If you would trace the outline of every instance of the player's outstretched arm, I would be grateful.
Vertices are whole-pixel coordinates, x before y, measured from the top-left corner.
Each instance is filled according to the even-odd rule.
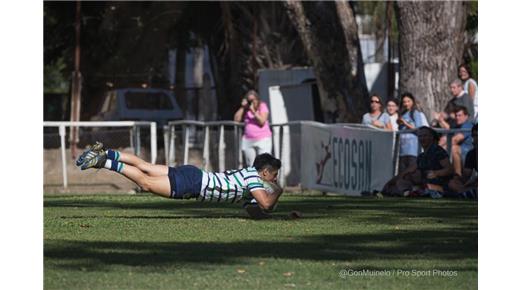
[[[280,187],[275,184],[271,184],[271,187],[275,190],[271,193],[270,193],[263,189],[259,189],[251,192],[251,194],[255,199],[260,207],[265,210],[271,210],[276,204],[283,191]]]

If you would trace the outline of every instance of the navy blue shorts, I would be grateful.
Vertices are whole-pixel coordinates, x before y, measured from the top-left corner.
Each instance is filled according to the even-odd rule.
[[[177,167],[169,167],[168,174],[171,190],[170,197],[172,198],[179,199],[195,197],[198,197],[200,194],[202,183],[202,171],[198,168],[194,166],[190,165],[184,165]]]

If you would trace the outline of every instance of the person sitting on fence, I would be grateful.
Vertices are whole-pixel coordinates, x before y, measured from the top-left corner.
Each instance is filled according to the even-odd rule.
[[[386,195],[411,196],[429,196],[436,198],[441,197],[446,190],[449,181],[453,173],[453,168],[450,162],[447,152],[437,144],[439,137],[438,133],[431,128],[426,126],[421,126],[417,132],[418,138],[423,151],[417,158],[417,163],[412,165],[403,172],[391,179],[383,188],[382,193]]]
[[[401,106],[397,123],[399,126],[399,130],[404,130],[413,129],[428,125],[425,115],[419,110],[414,96],[410,93],[403,93],[401,96]],[[410,133],[401,133],[399,137],[400,150],[399,155],[399,163],[398,172],[400,173],[416,163],[417,157],[419,150],[419,146],[416,134]]]
[[[390,120],[389,115],[384,111],[382,99],[379,95],[375,94],[371,96],[370,103],[370,112],[364,114],[362,120],[362,124],[382,129],[386,128]]]
[[[134,182],[144,190],[166,198],[183,199],[196,198],[201,201],[211,201],[236,203],[245,201],[244,206],[249,204],[251,200],[255,199],[259,207],[264,210],[271,210],[280,197],[282,190],[276,183],[279,170],[281,166],[281,161],[267,153],[258,155],[253,162],[253,166],[241,169],[227,171],[220,173],[207,172],[191,165],[184,165],[177,167],[171,167],[149,163],[132,154],[122,152],[110,149],[105,150],[102,143],[97,142],[83,153],[76,162],[77,166],[84,170],[91,168],[105,168],[121,174]]]
[[[454,135],[451,140],[452,147],[451,148],[452,157],[455,174],[462,175],[462,167],[464,163],[465,158],[467,154],[472,148],[472,143],[471,132],[461,132]],[[469,117],[468,110],[464,107],[455,107],[454,111],[455,115],[456,129],[470,129],[474,126]]]
[[[478,169],[478,124],[474,124],[472,128],[471,134],[473,146],[473,149],[468,152],[464,163],[464,167],[462,171],[462,176],[456,175],[454,177],[449,183],[449,187],[450,191],[454,193],[453,196],[455,197],[472,198],[476,198],[478,193],[478,179],[477,175]]]

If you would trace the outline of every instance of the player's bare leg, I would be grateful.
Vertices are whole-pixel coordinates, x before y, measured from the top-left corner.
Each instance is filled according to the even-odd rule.
[[[166,197],[170,197],[172,192],[169,179],[166,171],[166,175],[152,176],[146,173],[137,167],[123,162],[120,159],[120,155],[112,159],[109,159],[106,152],[102,151],[97,153],[92,158],[88,159],[81,165],[81,169],[84,170],[90,168],[106,168],[120,173],[141,187],[144,191],[148,191],[160,196]],[[128,160],[142,164],[147,163],[136,157],[131,154],[125,154],[127,159]],[[118,151],[116,155],[120,154]]]
[[[119,157],[118,161],[122,162],[126,164],[131,165],[136,167],[143,172],[151,176],[168,176],[168,166],[162,165],[156,165],[149,163],[133,154],[121,152],[117,152],[119,153]]]
[[[119,172],[129,179],[136,183],[143,191],[147,191],[163,197],[169,198],[171,193],[170,183],[167,175],[153,176],[146,174],[138,168],[128,164],[124,164]]]

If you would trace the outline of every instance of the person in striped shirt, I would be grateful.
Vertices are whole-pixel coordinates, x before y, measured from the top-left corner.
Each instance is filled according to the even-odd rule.
[[[253,162],[253,166],[241,169],[227,171],[220,173],[204,171],[192,165],[184,165],[176,167],[170,167],[163,165],[157,165],[149,163],[132,154],[122,152],[110,149],[105,150],[102,143],[97,142],[85,150],[76,161],[76,165],[83,170],[90,168],[105,168],[120,173],[140,186],[144,191],[148,191],[163,197],[178,199],[196,198],[201,201],[224,202],[236,203],[243,202],[247,203],[256,202],[263,210],[271,210],[277,202],[282,192],[279,187],[272,192],[268,192],[264,186],[264,181],[276,185],[278,173],[282,162],[268,153],[258,155]]]

